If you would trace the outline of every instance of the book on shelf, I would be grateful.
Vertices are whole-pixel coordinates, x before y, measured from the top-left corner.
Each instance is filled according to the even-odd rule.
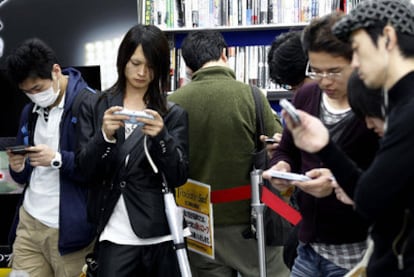
[[[233,25],[238,31],[243,30],[245,26],[264,25],[266,29],[270,26],[281,26],[287,30],[296,24],[306,23],[315,18],[340,9],[349,12],[360,0],[143,0],[141,14],[145,24],[155,24],[168,33],[171,50],[171,91],[187,83],[190,79],[180,49],[176,47],[174,33],[183,28],[185,33],[198,28],[210,28],[231,27],[222,29],[226,32],[232,32]],[[258,45],[253,40],[252,43],[231,45],[227,50],[229,66],[234,70],[237,80],[256,85],[266,90],[278,90],[283,89],[277,84],[272,83],[269,78],[267,54],[271,45]],[[271,44],[271,41],[265,43]]]
[[[282,87],[270,81],[267,59],[267,54],[271,46],[262,46],[236,46],[227,48],[227,64],[234,72],[237,80],[254,85],[266,90],[273,90],[282,89]],[[171,66],[171,85],[170,90],[173,91],[189,82],[191,79],[191,74],[186,66],[181,53],[181,49],[171,49],[171,57],[172,61]]]
[[[263,24],[284,24],[305,22],[309,22],[313,18],[318,17],[333,11],[341,10],[347,13],[354,7],[359,4],[362,0],[144,0],[138,7],[138,21],[147,24],[154,24],[162,28],[177,28],[184,27],[188,28],[195,27],[241,26]]]
[[[359,1],[353,0],[143,0],[142,11],[145,24],[155,24],[162,28],[199,27],[207,28],[215,26],[243,26],[263,24],[285,24],[307,22],[314,18],[342,8],[343,10],[349,9]]]
[[[233,68],[235,72],[236,78],[236,79],[244,82],[245,80],[245,70],[244,70],[246,65],[245,52],[245,47],[241,46],[236,46],[234,56],[235,54],[235,58],[236,62],[235,65],[240,65]]]

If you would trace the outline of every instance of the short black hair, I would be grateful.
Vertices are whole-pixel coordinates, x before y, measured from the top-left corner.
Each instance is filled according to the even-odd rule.
[[[332,29],[335,23],[339,21],[344,16],[344,12],[334,12],[321,17],[313,19],[310,24],[306,26],[303,32],[302,41],[304,51],[308,54],[310,52],[325,52],[330,54],[334,56],[343,57],[351,62],[352,58],[352,49],[350,43],[343,41],[339,39],[333,34]]]
[[[375,117],[379,118],[384,119],[384,116],[382,112],[383,100],[383,93],[382,89],[370,89],[365,86],[364,82],[360,79],[356,70],[354,70],[351,75],[348,81],[348,92],[347,94],[349,103],[354,113],[363,120],[367,116]]]
[[[58,63],[58,60],[54,50],[43,41],[37,38],[32,38],[25,41],[12,51],[12,52],[6,59],[6,66],[8,75],[13,82],[17,85],[21,83],[28,78],[52,79],[52,73],[53,65]]]
[[[290,32],[283,33],[275,38],[272,43],[268,53],[268,62],[270,79],[277,84],[282,85],[296,86],[302,83],[306,77],[305,73],[307,62],[307,57],[303,51],[301,39],[301,31],[288,31]]]
[[[190,32],[184,39],[181,46],[182,50],[182,55],[187,66],[194,72],[200,69],[205,63],[212,61],[217,61],[220,57],[222,53],[223,49],[227,48],[227,44],[224,39],[221,33],[215,30],[209,30],[201,30]]]

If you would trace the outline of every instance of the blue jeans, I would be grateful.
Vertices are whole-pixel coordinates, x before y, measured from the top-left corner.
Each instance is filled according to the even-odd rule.
[[[290,277],[343,277],[348,271],[347,269],[340,267],[321,256],[313,250],[313,249],[309,244],[305,244],[300,242],[297,251],[298,255],[295,260],[291,273]]]

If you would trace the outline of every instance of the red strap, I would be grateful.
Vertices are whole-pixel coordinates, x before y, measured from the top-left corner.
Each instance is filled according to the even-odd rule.
[[[268,188],[262,186],[262,194],[261,201],[269,207],[274,211],[279,214],[284,218],[294,225],[295,225],[301,220],[301,216],[299,212],[295,209],[293,208],[277,196],[271,192]]]
[[[251,197],[251,185],[244,185],[246,186],[241,186],[233,188],[226,189],[220,190],[216,190],[211,192],[211,201],[213,204],[229,202],[244,200],[250,199]]]
[[[302,219],[300,213],[274,194],[266,187],[262,186],[262,194],[261,201],[274,211],[279,214],[291,223],[295,225]],[[220,190],[216,190],[211,192],[211,203],[215,204],[222,203],[244,200],[251,199],[251,185],[245,185],[238,187]]]

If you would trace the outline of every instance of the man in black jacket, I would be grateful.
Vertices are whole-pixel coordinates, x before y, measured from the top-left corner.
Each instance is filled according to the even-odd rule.
[[[327,131],[320,121],[306,113],[298,111],[303,124],[293,127],[290,118],[286,116],[288,126],[292,131],[296,145],[306,151],[317,154],[331,169],[342,188],[354,199],[356,211],[373,224],[371,233],[375,246],[367,270],[367,276],[414,276],[414,221],[413,217],[414,207],[412,196],[414,192],[414,172],[412,168],[414,160],[414,151],[412,145],[414,137],[414,128],[412,122],[414,115],[414,47],[414,6],[407,1],[393,0],[382,0],[380,1],[364,1],[334,26],[334,32],[338,37],[351,40],[354,53],[352,64],[358,71],[360,77],[369,88],[383,88],[386,117],[385,133],[374,161],[365,172],[355,167],[330,139]],[[356,190],[349,189],[356,183]]]

